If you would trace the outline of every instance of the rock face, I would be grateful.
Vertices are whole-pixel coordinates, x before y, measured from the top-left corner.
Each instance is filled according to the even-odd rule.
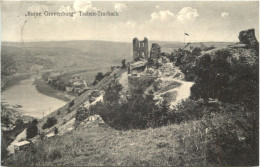
[[[81,122],[79,127],[84,128],[89,127],[100,126],[104,124],[105,124],[105,123],[101,117],[99,116],[101,115],[94,115],[90,116],[82,122]]]
[[[238,37],[241,43],[248,45],[250,47],[257,47],[259,44],[255,36],[255,30],[253,29],[248,29],[250,30],[245,30],[240,32]]]

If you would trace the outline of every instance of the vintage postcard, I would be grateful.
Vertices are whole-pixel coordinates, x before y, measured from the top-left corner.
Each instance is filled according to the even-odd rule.
[[[78,1],[13,1],[5,0],[0,2],[1,8],[1,166],[216,166],[259,166],[259,160],[259,1]]]

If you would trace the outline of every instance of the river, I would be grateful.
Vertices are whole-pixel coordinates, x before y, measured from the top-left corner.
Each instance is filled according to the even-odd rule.
[[[45,116],[66,104],[65,103],[65,102],[52,97],[47,96],[40,93],[36,91],[35,85],[33,85],[33,83],[35,79],[33,76],[32,78],[20,81],[19,83],[5,90],[1,93],[1,101],[6,104],[7,104],[11,107],[19,105],[23,106],[20,109],[14,108],[22,112],[22,114],[38,118],[42,118],[44,114],[44,116]]]

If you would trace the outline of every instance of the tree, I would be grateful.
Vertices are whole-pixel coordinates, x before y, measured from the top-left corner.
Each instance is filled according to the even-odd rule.
[[[17,127],[23,125],[24,124],[23,120],[19,118],[19,120],[18,118],[15,122],[15,124]]]
[[[197,47],[196,47],[192,50],[192,54],[196,56],[199,56],[201,52],[201,48]]]
[[[37,124],[38,122],[35,118],[29,125],[29,126],[26,130],[26,136],[27,134],[26,138],[29,139],[35,137],[38,133],[38,129]]]
[[[93,85],[95,85],[101,80],[105,77],[103,73],[102,72],[98,72],[95,78],[95,82],[94,80]]]
[[[1,117],[1,122],[6,125],[9,125],[11,122],[9,118],[10,117],[4,116]]]
[[[55,135],[58,134],[58,128],[56,126],[54,129],[54,133]]]
[[[49,117],[46,122],[42,127],[42,129],[46,129],[51,127],[57,123],[57,119],[54,117]]]
[[[123,59],[122,62],[122,67],[123,69],[127,67],[126,64],[126,59]]]
[[[122,85],[116,81],[115,80],[111,82],[108,86],[108,87],[105,92],[104,99],[106,101],[110,102],[115,101],[117,102],[120,98],[119,90],[120,92],[122,89]]]
[[[14,57],[12,57],[8,55],[2,55],[1,58],[1,75],[4,76],[8,76],[13,74],[16,73],[17,69],[16,67],[16,63],[13,58]]]
[[[103,79],[104,78],[104,74],[102,72],[98,72],[98,74],[96,76],[95,80],[99,81]]]

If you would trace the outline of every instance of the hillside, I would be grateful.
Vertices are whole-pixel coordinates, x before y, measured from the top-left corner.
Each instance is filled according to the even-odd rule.
[[[227,165],[258,165],[258,140],[259,80],[258,63],[259,57],[258,48],[259,44],[255,37],[254,30],[246,30],[239,33],[239,43],[230,45],[226,43],[220,48],[212,48],[205,50],[193,48],[188,50],[182,49],[177,50],[170,54],[162,52],[159,45],[155,45],[151,48],[152,54],[147,60],[140,57],[130,62],[128,67],[121,67],[114,70],[95,85],[70,101],[66,105],[43,118],[37,123],[38,132],[30,139],[31,143],[27,149],[16,154],[8,156],[4,161],[4,165],[39,165],[43,166],[60,165],[73,166],[77,165],[92,166],[106,165],[121,166],[141,166],[145,165],[154,166]],[[47,135],[58,133],[51,138]],[[8,147],[10,153],[12,148]]]
[[[105,42],[101,41],[63,41],[59,42],[31,42],[25,43],[7,42],[3,42],[2,47],[2,56],[8,55],[12,57],[17,62],[19,67],[23,70],[27,70],[34,65],[44,65],[45,60],[51,65],[45,68],[51,69],[56,68],[54,69],[65,67],[84,67],[89,69],[94,68],[106,67],[110,66],[114,64],[119,64],[123,58],[128,58],[131,54],[131,44],[127,43]]]
[[[16,63],[16,67],[19,72],[25,72],[38,71],[44,69],[82,68],[89,69],[108,67],[119,64],[124,57],[127,61],[131,60],[132,50],[132,44],[124,42],[96,41],[52,41],[48,42],[27,42],[23,43],[15,42],[2,42],[1,54],[3,58],[8,56],[12,58]],[[152,43],[158,43],[162,46],[162,51],[170,53],[175,49],[182,48],[184,43],[178,42],[160,42],[152,41],[148,44],[150,49]],[[209,47],[209,46],[213,45],[217,47],[224,47],[232,43],[218,42],[205,42],[204,44]],[[197,43],[193,43],[194,46],[197,46]]]

